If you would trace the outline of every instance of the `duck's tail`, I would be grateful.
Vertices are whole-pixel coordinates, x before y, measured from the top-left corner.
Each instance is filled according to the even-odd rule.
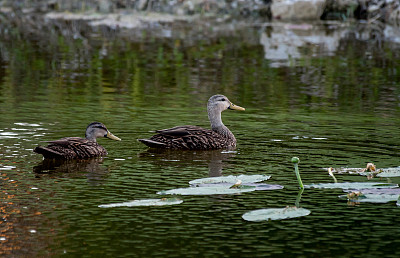
[[[149,147],[154,148],[165,148],[168,146],[164,143],[155,141],[148,139],[138,139],[138,141],[143,143]]]
[[[41,146],[37,146],[33,151],[39,154],[44,155],[42,156],[46,159],[54,159],[63,158],[63,155],[60,153],[52,149],[45,147]]]

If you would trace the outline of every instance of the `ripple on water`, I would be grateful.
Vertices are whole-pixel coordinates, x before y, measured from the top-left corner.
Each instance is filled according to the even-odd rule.
[[[1,166],[0,164],[0,170],[11,170],[16,168],[16,166],[11,166],[7,165]]]
[[[16,122],[18,123],[14,123],[15,125],[26,126],[36,127],[40,126],[40,124],[36,124],[32,123],[34,124],[28,123]]]

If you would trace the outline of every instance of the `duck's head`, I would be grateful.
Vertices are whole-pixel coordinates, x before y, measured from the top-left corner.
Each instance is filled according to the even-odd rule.
[[[86,139],[93,141],[96,141],[96,138],[103,137],[105,137],[114,140],[121,141],[121,139],[112,134],[106,127],[105,125],[99,122],[94,122],[90,124],[89,124],[86,130],[86,134],[85,135]]]
[[[215,110],[219,112],[221,112],[227,109],[238,110],[243,111],[246,109],[245,108],[238,106],[229,101],[229,100],[226,96],[222,95],[215,95],[211,97],[210,97],[207,104],[208,110]]]

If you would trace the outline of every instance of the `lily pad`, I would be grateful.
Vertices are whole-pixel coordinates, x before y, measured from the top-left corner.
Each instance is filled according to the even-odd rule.
[[[350,197],[347,195],[342,195],[338,197],[341,198],[345,198],[352,202],[360,202],[379,203],[385,203],[398,200],[400,195],[398,194],[362,194],[359,196],[354,197]]]
[[[234,184],[238,181],[241,180],[242,184],[251,183],[261,182],[269,179],[272,176],[266,175],[241,175],[237,176],[229,175],[231,176],[211,177],[198,179],[190,181],[189,184],[193,185],[202,184],[208,184],[227,183]]]
[[[245,213],[242,217],[244,220],[256,222],[261,221],[275,220],[279,220],[298,217],[306,216],[310,214],[311,212],[310,210],[303,208],[298,208],[294,206],[292,207],[263,209],[255,210]]]
[[[348,189],[358,189],[379,188],[395,188],[399,186],[396,184],[387,183],[373,182],[344,182],[342,183],[323,183],[315,184],[305,185],[306,188],[320,188],[331,189],[335,188]]]
[[[271,184],[255,183],[247,183],[245,184],[241,184],[239,188],[245,186],[247,186],[256,187],[255,191],[272,190],[277,190],[282,189],[285,187],[280,185],[275,184]],[[219,183],[217,184],[199,184],[195,186],[198,187],[214,187],[218,186],[225,187],[230,187],[233,185],[229,183]]]
[[[230,188],[231,184],[227,185],[206,186],[202,187],[195,187],[181,188],[163,191],[157,192],[157,194],[166,195],[166,194],[187,195],[209,195],[230,194],[237,194],[239,193],[255,191],[257,187],[253,186],[249,186],[243,185],[238,188]]]
[[[377,173],[377,177],[400,177],[400,167],[396,167],[394,168],[387,168],[381,169],[382,172],[378,174]]]
[[[154,199],[136,200],[125,202],[119,203],[115,203],[99,205],[98,207],[104,208],[123,207],[144,206],[159,206],[172,205],[179,204],[183,202],[183,200],[175,198],[163,198],[161,199]]]
[[[371,188],[373,189],[364,189],[362,190],[362,194],[378,194],[395,195],[400,195],[400,188],[391,188],[375,189]],[[343,190],[346,192],[354,192],[351,190]]]

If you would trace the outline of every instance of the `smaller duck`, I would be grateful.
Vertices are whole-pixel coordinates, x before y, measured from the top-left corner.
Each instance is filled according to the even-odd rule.
[[[42,155],[46,159],[85,159],[94,157],[103,156],[108,154],[106,149],[102,146],[97,143],[96,138],[101,137],[105,137],[114,140],[120,141],[121,139],[112,134],[106,127],[103,123],[98,122],[94,122],[89,124],[86,130],[85,138],[75,137],[68,137],[53,141],[49,141],[49,145],[45,147],[41,146],[36,147],[33,151],[37,153]]]

